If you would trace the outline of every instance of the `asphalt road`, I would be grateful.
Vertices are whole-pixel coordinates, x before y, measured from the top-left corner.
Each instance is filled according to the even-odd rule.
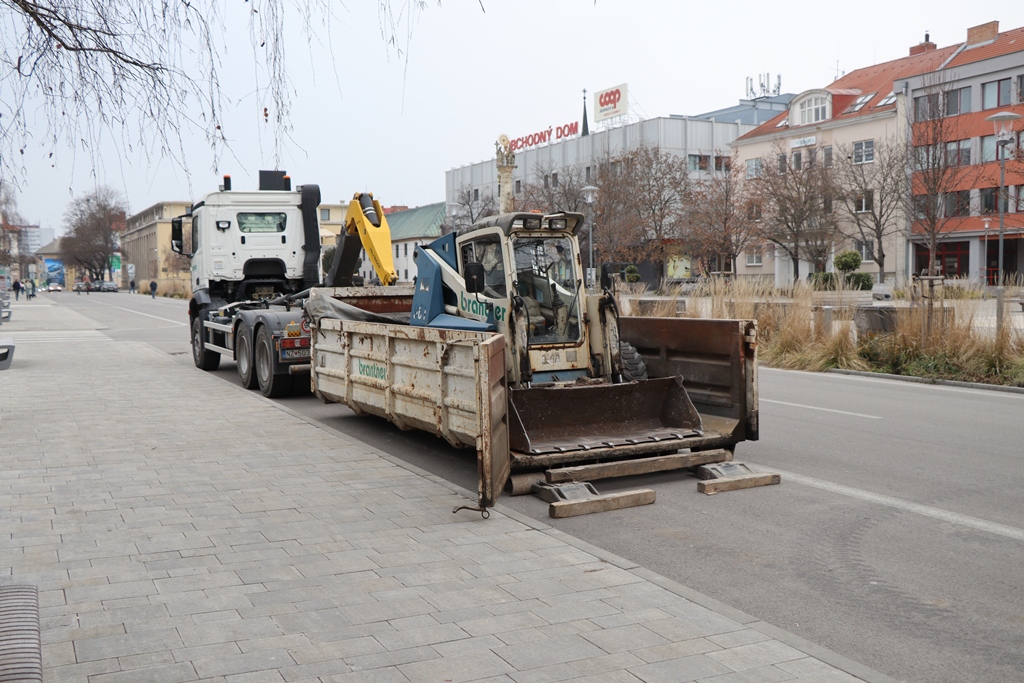
[[[645,507],[562,520],[548,519],[545,504],[532,497],[503,498],[504,504],[897,679],[912,681],[1024,681],[1024,436],[1024,395],[849,377],[761,369],[761,441],[739,445],[737,459],[783,474],[780,486],[709,496],[697,494],[695,480],[687,474],[663,474],[599,483],[602,492],[648,485],[657,490],[657,503]],[[340,405],[324,405],[310,395],[280,399],[284,405],[473,491],[476,487],[475,457],[427,434],[401,431],[376,418],[358,418]],[[98,321],[112,338],[144,341],[176,357],[192,372],[185,301],[124,295],[66,293],[42,295]],[[233,362],[224,362],[217,375],[237,384]]]

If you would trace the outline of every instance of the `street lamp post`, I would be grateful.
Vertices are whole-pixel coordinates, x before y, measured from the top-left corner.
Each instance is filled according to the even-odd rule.
[[[995,132],[997,154],[1000,164],[1000,182],[997,197],[999,212],[998,247],[998,278],[996,294],[997,304],[996,329],[998,334],[1002,332],[1003,326],[1004,274],[1004,218],[1005,166],[1006,146],[1011,143],[1013,132],[1013,123],[1022,116],[1012,112],[1003,111],[985,118],[993,123]]]
[[[592,206],[599,190],[596,186],[589,185],[580,189],[584,200],[590,209],[590,230],[588,231],[589,257],[588,266],[589,274],[589,287],[593,288],[596,271],[594,267],[593,235],[595,224]]]

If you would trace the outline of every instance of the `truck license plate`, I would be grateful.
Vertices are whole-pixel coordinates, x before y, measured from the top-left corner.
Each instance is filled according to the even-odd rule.
[[[306,348],[300,348],[296,349],[285,349],[281,351],[282,360],[309,359],[310,357],[310,349]]]

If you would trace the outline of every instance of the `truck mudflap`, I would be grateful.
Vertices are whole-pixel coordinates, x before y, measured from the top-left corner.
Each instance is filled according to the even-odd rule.
[[[634,446],[648,446],[657,449],[657,445],[702,435],[702,420],[684,388],[682,378],[676,376],[617,384],[578,385],[555,387],[539,387],[510,390],[510,448],[519,456],[538,456],[574,452],[584,459],[592,451],[634,450]]]

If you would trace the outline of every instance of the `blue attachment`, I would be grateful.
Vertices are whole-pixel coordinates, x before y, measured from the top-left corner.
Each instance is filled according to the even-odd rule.
[[[447,314],[440,314],[430,321],[428,326],[432,328],[439,328],[481,332],[490,331],[495,331],[495,325],[489,322],[485,322],[454,316]]]
[[[458,271],[456,255],[456,234],[450,233],[435,240],[426,246],[435,253],[454,270]]]
[[[581,378],[587,378],[587,372],[585,369],[577,370],[567,370],[548,372],[533,372],[531,382],[534,384],[557,382],[571,382]]]
[[[433,319],[444,313],[443,287],[442,272],[440,267],[434,259],[421,247],[417,245],[415,255],[418,272],[413,300],[410,324],[414,326],[428,326]]]

